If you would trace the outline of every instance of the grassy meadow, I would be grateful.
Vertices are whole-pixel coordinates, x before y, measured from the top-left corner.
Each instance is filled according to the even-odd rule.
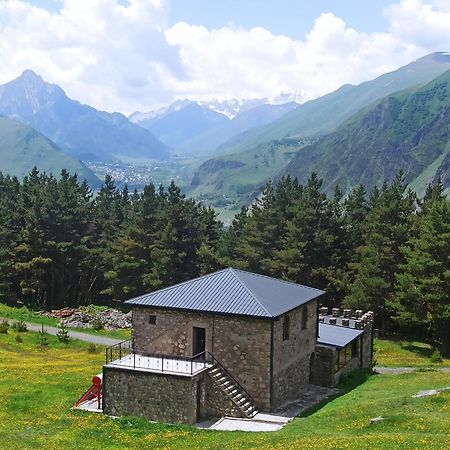
[[[396,367],[414,367],[423,368],[428,367],[433,368],[446,367],[450,367],[450,359],[444,358],[439,362],[433,362],[432,356],[434,349],[432,345],[428,343],[419,341],[410,341],[399,339],[394,340],[392,339],[376,339],[374,343],[376,364],[379,366]]]
[[[420,390],[450,386],[450,374],[433,370],[423,370],[403,375],[369,375],[364,383],[358,384],[358,377],[347,380],[348,393],[334,399],[315,411],[295,419],[280,431],[268,433],[224,432],[201,430],[188,426],[155,424],[136,418],[115,419],[85,412],[71,410],[71,406],[88,387],[92,375],[100,372],[104,357],[101,347],[94,353],[89,353],[89,344],[73,341],[68,344],[59,344],[54,337],[49,336],[49,348],[45,351],[38,350],[36,346],[38,335],[30,332],[20,334],[23,342],[17,342],[17,333],[10,329],[7,334],[0,334],[0,441],[3,449],[113,449],[117,448],[212,449],[341,449],[345,448],[362,449],[437,449],[450,448],[450,392],[423,398],[411,398]],[[375,425],[369,425],[369,419],[381,415],[385,420]]]

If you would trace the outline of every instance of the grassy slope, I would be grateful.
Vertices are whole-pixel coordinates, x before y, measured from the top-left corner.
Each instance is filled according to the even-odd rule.
[[[376,350],[375,358],[377,365],[391,367],[428,367],[432,368],[437,367],[450,367],[450,359],[444,358],[442,362],[438,363],[431,362],[430,358],[433,352],[433,347],[429,344],[421,341],[393,340],[384,340],[375,340],[374,346]]]
[[[235,449],[259,448],[282,449],[370,448],[385,449],[409,449],[413,448],[430,449],[449,448],[448,424],[450,419],[450,393],[443,393],[438,396],[416,399],[411,396],[421,390],[449,386],[448,374],[436,372],[419,372],[399,376],[385,375],[374,376],[345,395],[331,401],[316,412],[295,419],[282,430],[272,433],[214,432],[183,426],[174,426],[151,423],[141,419],[124,418],[117,420],[102,416],[70,410],[71,406],[89,385],[90,378],[102,368],[103,354],[88,354],[84,344],[73,342],[67,346],[56,344],[56,339],[50,338],[50,349],[43,353],[35,349],[36,335],[25,332],[22,343],[17,343],[12,332],[7,335],[0,334],[0,440],[3,448],[14,449],[46,448],[51,449],[112,448]],[[386,420],[374,426],[369,425],[370,418],[381,415]]]
[[[250,203],[274,172],[278,172],[289,163],[292,157],[306,142],[298,140],[285,140],[281,142],[273,142],[258,146],[252,151],[218,157],[203,164],[196,172],[195,179],[199,185],[191,185],[187,190],[189,195],[198,199],[205,199],[216,207],[222,207],[221,201],[225,197],[232,201],[232,209],[235,214],[243,204]],[[214,171],[209,168],[210,162],[228,161],[241,163],[240,167],[222,167],[218,164]]]
[[[316,171],[324,180],[324,189],[330,193],[338,183],[345,193],[360,182],[367,188],[378,185],[384,180],[390,180],[401,167],[404,171],[407,180],[412,182],[418,177],[422,178],[427,173],[427,169],[447,151],[450,134],[448,130],[448,120],[450,116],[450,70],[423,87],[400,92],[385,98],[375,105],[358,113],[334,132],[320,139],[312,145],[298,152],[283,172],[298,177],[300,182],[305,182],[311,171]],[[428,173],[427,178],[431,178],[432,174]]]
[[[346,85],[332,93],[306,103],[267,126],[252,130],[244,135],[238,136],[218,149],[221,153],[239,152],[251,149],[257,145],[275,139],[280,139],[286,137],[310,136],[318,133],[322,134],[330,132],[337,126],[359,110],[384,97],[397,91],[428,82],[441,74],[446,70],[450,69],[450,57],[434,53],[424,57],[395,71],[383,75],[373,80],[368,81],[356,86]]]
[[[21,179],[31,171],[35,165],[41,172],[52,173],[57,177],[63,168],[72,174],[77,173],[80,179],[86,179],[92,187],[100,184],[99,179],[81,162],[63,153],[54,143],[32,128],[15,120],[0,116],[0,170],[5,174],[14,175]]]
[[[48,326],[58,326],[60,320],[39,315],[25,307],[21,308],[16,308],[0,303],[0,317],[10,319],[47,325]],[[90,328],[70,328],[70,330],[96,335],[105,336],[118,339],[129,339],[131,335],[131,330],[101,330],[97,331]]]

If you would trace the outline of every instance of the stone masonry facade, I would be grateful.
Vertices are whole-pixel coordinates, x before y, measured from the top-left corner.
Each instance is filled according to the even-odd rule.
[[[272,410],[286,403],[299,399],[306,390],[309,382],[310,364],[310,359],[311,355],[314,351],[317,337],[317,301],[312,301],[307,304],[295,309],[280,317],[274,322],[273,339],[273,363]],[[286,314],[289,318],[289,339],[283,340],[283,324]]]
[[[270,362],[271,324],[269,320],[251,318],[239,316],[229,316],[147,308],[133,308],[133,336],[136,353],[151,353],[189,357],[193,355],[193,327],[201,327],[206,329],[206,350],[214,355],[217,359],[249,393],[255,401],[259,409],[270,410]],[[150,316],[156,317],[156,324],[150,324]]]
[[[172,423],[185,423],[190,424],[195,423],[197,416],[196,408],[198,377],[178,376],[124,369],[103,367],[103,403],[105,413],[113,416],[128,415],[141,416],[151,420]]]

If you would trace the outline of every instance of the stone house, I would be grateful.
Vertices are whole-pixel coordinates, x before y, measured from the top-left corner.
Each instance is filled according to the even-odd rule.
[[[287,403],[299,399],[305,392],[311,378],[324,385],[334,385],[338,377],[334,369],[336,356],[342,361],[340,342],[336,336],[331,338],[331,344],[319,341],[319,327],[326,326],[340,330],[343,326],[318,321],[319,315],[318,299],[325,293],[320,290],[244,271],[229,268],[126,301],[132,306],[133,340],[108,348],[103,373],[103,410],[110,415],[139,415],[155,421],[193,423],[204,417],[230,416],[251,418],[259,411],[272,411]],[[355,366],[346,364],[345,350],[342,370]],[[333,373],[327,377],[320,373],[322,369]],[[358,362],[362,352],[353,355]]]

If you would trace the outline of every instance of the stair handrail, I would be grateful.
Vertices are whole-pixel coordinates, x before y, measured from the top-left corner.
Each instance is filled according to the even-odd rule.
[[[216,364],[220,367],[233,382],[244,392],[251,403],[251,408],[252,414],[256,409],[256,404],[253,398],[248,392],[231,374],[220,362],[215,356],[208,351],[204,351],[205,355],[209,355],[215,363]]]

